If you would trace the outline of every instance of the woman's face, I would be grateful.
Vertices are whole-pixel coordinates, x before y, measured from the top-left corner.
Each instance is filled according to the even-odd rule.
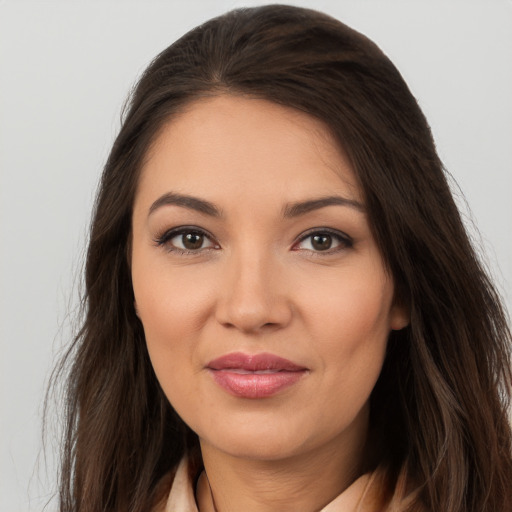
[[[389,330],[403,328],[407,322],[406,313],[393,303],[393,283],[384,266],[369,225],[362,197],[350,165],[321,122],[305,114],[264,100],[227,96],[199,100],[163,127],[142,170],[133,212],[132,273],[136,307],[144,328],[148,349],[158,380],[175,410],[206,444],[234,456],[273,460],[325,448],[363,444],[368,420],[368,400],[382,367]]]

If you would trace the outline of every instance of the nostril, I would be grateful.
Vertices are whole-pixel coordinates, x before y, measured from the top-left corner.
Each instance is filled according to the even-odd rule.
[[[236,329],[245,333],[258,333],[263,331],[267,332],[279,329],[287,325],[290,314],[281,314],[279,319],[275,312],[262,310],[258,311],[244,312],[236,309],[221,308],[217,313],[217,321],[226,328],[231,329]]]

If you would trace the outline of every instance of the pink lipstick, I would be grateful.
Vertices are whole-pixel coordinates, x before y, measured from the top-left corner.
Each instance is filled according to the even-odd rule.
[[[228,354],[211,361],[206,366],[216,383],[234,396],[245,398],[262,398],[269,397],[294,384],[308,372],[307,368],[298,365],[286,359],[267,353],[262,353],[253,355],[236,352]]]

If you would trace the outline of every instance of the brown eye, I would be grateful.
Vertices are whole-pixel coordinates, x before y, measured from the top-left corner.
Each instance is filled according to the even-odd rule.
[[[353,240],[347,235],[341,232],[329,230],[318,230],[314,231],[311,231],[306,235],[294,246],[294,250],[303,250],[315,253],[325,252],[329,254],[345,249],[347,249],[353,246]]]
[[[327,234],[319,234],[311,237],[311,245],[314,250],[320,251],[324,251],[330,249],[332,245],[332,236]]]
[[[214,246],[212,241],[205,233],[198,231],[184,230],[173,235],[175,236],[169,237],[169,245],[176,249],[184,251],[197,252]]]
[[[217,246],[209,235],[203,231],[192,228],[180,227],[181,228],[172,229],[155,239],[156,245],[164,247],[171,252],[184,253],[198,253],[205,249],[216,248]]]
[[[182,239],[181,242],[184,248],[188,250],[196,250],[201,248],[204,242],[204,235],[200,233],[187,233],[182,235],[181,234]]]

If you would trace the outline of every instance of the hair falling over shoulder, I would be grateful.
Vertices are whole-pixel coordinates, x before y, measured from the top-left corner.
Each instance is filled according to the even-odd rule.
[[[147,512],[157,497],[159,480],[174,469],[184,453],[197,443],[194,435],[171,408],[156,379],[145,344],[143,329],[135,311],[129,261],[132,208],[142,161],[162,125],[196,98],[223,93],[262,98],[304,111],[325,122],[350,159],[366,201],[369,220],[387,268],[394,279],[398,297],[410,311],[410,326],[391,334],[385,365],[371,398],[371,434],[376,456],[372,466],[383,471],[391,493],[389,511],[476,512],[507,512],[512,510],[512,440],[508,409],[512,378],[510,366],[511,335],[500,299],[473,250],[454,202],[428,124],[399,72],[374,43],[337,20],[316,11],[277,5],[232,11],[195,28],[157,56],[144,73],[133,92],[121,128],[104,169],[96,201],[87,255],[82,325],[62,364],[60,374],[67,374],[64,444],[62,450],[60,505],[61,512]]]

